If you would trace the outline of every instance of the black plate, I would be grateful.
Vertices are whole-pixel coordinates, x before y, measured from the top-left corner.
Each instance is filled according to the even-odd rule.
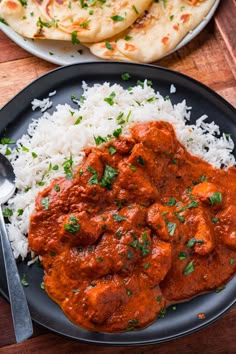
[[[170,95],[170,85],[175,84],[177,92],[170,97],[172,102],[176,103],[186,99],[188,106],[192,106],[191,123],[204,114],[209,115],[209,121],[214,120],[221,128],[221,132],[232,133],[232,137],[236,142],[236,110],[228,103],[213,91],[194,80],[179,73],[155,66],[134,64],[105,62],[96,63],[82,63],[60,68],[44,75],[28,86],[3,107],[0,113],[0,135],[6,134],[16,140],[25,132],[30,121],[40,116],[40,112],[32,112],[30,102],[36,97],[41,99],[47,97],[49,92],[57,90],[57,95],[52,97],[53,107],[60,103],[69,103],[73,105],[70,99],[72,93],[78,96],[82,93],[81,84],[84,79],[90,85],[106,81],[119,83],[125,87],[136,84],[137,80],[149,79],[153,81],[153,87],[160,92],[163,96]],[[213,322],[228,310],[235,303],[236,285],[236,276],[231,280],[223,291],[219,293],[213,292],[199,296],[189,302],[176,305],[176,311],[170,306],[165,317],[158,320],[143,330],[118,334],[111,334],[92,332],[81,329],[70,322],[64,315],[58,306],[52,301],[40,287],[43,276],[43,271],[35,265],[28,267],[21,261],[18,265],[20,274],[26,273],[30,285],[25,290],[33,320],[50,329],[66,336],[88,342],[115,345],[136,345],[158,343],[191,333]],[[0,288],[3,295],[7,298],[7,290],[1,248],[0,250]],[[125,72],[129,72],[131,76],[130,81],[122,81],[121,74]],[[206,313],[206,320],[198,320],[198,313]]]

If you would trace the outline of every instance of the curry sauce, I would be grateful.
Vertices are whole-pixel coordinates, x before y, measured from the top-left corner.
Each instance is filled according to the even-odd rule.
[[[138,123],[132,127],[130,137],[119,137],[100,147],[85,149],[85,158],[73,176],[54,179],[48,187],[38,194],[30,223],[29,242],[31,249],[41,256],[41,260],[45,271],[44,282],[47,293],[62,309],[71,321],[86,329],[108,332],[117,332],[144,328],[160,315],[167,304],[189,299],[201,293],[215,289],[226,283],[236,271],[236,168],[232,167],[227,170],[218,169],[197,157],[190,154],[178,141],[171,125],[165,122]]]

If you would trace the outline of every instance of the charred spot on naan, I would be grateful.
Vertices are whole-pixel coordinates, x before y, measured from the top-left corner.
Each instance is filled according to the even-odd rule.
[[[129,43],[125,43],[125,50],[128,52],[133,52],[138,48],[134,45]]]
[[[164,44],[162,45],[166,45],[164,46],[168,45],[169,41],[169,36],[168,35],[163,37],[162,36],[161,42]]]
[[[6,2],[6,6],[8,9],[12,11],[16,11],[18,8],[18,11],[21,7],[19,2],[19,4],[14,1],[10,0]]]
[[[152,14],[147,10],[146,10],[143,15],[142,17],[138,18],[132,26],[132,28],[135,28],[140,30],[146,28],[151,20],[154,18],[153,14]]]
[[[37,39],[45,39],[46,37],[45,33],[43,29],[39,29],[34,35],[34,38]]]
[[[197,6],[206,1],[207,0],[183,0],[184,2],[188,4],[193,6]]]
[[[113,60],[125,61],[129,61],[129,58],[128,58],[122,54],[120,52],[117,48],[117,44],[115,40],[111,41],[96,43],[92,44],[88,43],[84,44],[90,49],[91,53],[100,57],[101,58]]]
[[[104,51],[104,55],[107,56],[111,56],[115,55],[116,52],[117,54],[117,46],[116,42],[112,41],[114,42],[107,42],[101,43],[101,47]]]
[[[179,31],[179,24],[177,24],[179,23],[175,24],[172,26],[175,31]]]
[[[40,6],[42,6],[43,3],[42,0],[34,0],[34,2],[35,2]]]
[[[187,13],[183,14],[180,16],[180,18],[181,22],[185,24],[185,23],[189,22],[190,18],[191,18],[191,14]]]

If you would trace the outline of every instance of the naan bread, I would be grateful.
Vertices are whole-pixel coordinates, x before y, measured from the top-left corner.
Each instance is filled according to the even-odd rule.
[[[66,33],[71,33],[77,30],[77,35],[78,39],[84,42],[96,42],[110,37],[119,33],[133,24],[136,19],[147,9],[152,2],[152,0],[107,0],[103,1],[97,0],[72,0],[38,0],[38,5],[41,9],[44,15],[48,14],[49,20],[56,19],[58,20],[58,27]]]
[[[184,36],[198,25],[204,19],[216,0],[164,0],[166,1],[153,2],[149,10],[145,12],[143,16],[136,20],[129,30],[125,32],[120,36],[98,43],[92,45],[88,45],[92,53],[98,57],[111,60],[116,59],[124,61],[148,62],[152,62],[162,57],[175,48]]]
[[[76,38],[81,41],[94,42],[103,40],[109,37],[113,36],[127,28],[148,8],[153,0],[57,0],[27,0],[3,0],[0,7],[0,11],[1,15],[13,29],[20,34],[30,38],[35,37],[35,28],[40,27],[39,20],[42,25],[41,31],[44,35],[39,38],[71,40],[72,32]],[[29,15],[33,10],[34,16]]]
[[[75,44],[81,42],[90,48],[91,52],[98,57],[111,60],[145,62],[152,62],[164,56],[174,49],[181,40],[203,20],[215,2],[214,0],[94,0],[0,0],[0,15],[16,32],[25,37],[39,39],[50,39],[71,41]]]
[[[1,17],[5,20],[12,29],[19,34],[24,37],[39,39],[45,39],[64,40],[71,41],[71,35],[63,32],[57,27],[55,22],[48,22],[46,18],[42,16],[38,8],[34,2],[30,1],[27,4],[27,6],[23,6],[19,0],[2,0],[0,4],[0,13]]]

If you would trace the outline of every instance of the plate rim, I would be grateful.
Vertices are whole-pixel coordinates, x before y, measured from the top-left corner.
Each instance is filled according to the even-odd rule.
[[[188,81],[192,82],[196,85],[202,87],[206,91],[214,98],[218,100],[222,103],[228,108],[236,115],[236,109],[227,101],[221,96],[217,93],[204,84],[195,79],[194,79],[187,75],[171,69],[163,68],[164,67],[148,64],[141,64],[121,62],[122,63],[102,61],[104,62],[99,62],[79,63],[71,64],[67,66],[57,68],[46,73],[37,78],[26,86],[11,99],[2,107],[1,111],[3,111],[21,94],[43,78],[62,70],[66,70],[72,67],[77,66],[77,67],[94,65],[98,66],[102,65],[109,66],[118,66],[120,67],[125,66],[140,67],[145,68],[145,67],[164,72],[168,72],[172,75],[180,77]],[[164,342],[176,339],[193,333],[208,326],[217,320],[233,307],[236,302],[236,299],[229,303],[226,307],[208,320],[201,323],[197,327],[190,330],[182,331],[174,336],[166,336],[162,339],[145,340],[141,340],[140,342],[129,340],[129,342],[123,341],[113,341],[109,342],[108,340],[104,341],[96,339],[94,340],[83,338],[79,338],[75,336],[63,333],[63,332],[57,329],[54,329],[50,326],[45,324],[38,320],[33,319],[33,321],[39,324],[55,333],[59,334],[72,339],[86,343],[103,345],[120,346],[133,346],[150,345]],[[7,300],[7,294],[0,288],[1,293]],[[81,74],[78,70],[78,76]]]

